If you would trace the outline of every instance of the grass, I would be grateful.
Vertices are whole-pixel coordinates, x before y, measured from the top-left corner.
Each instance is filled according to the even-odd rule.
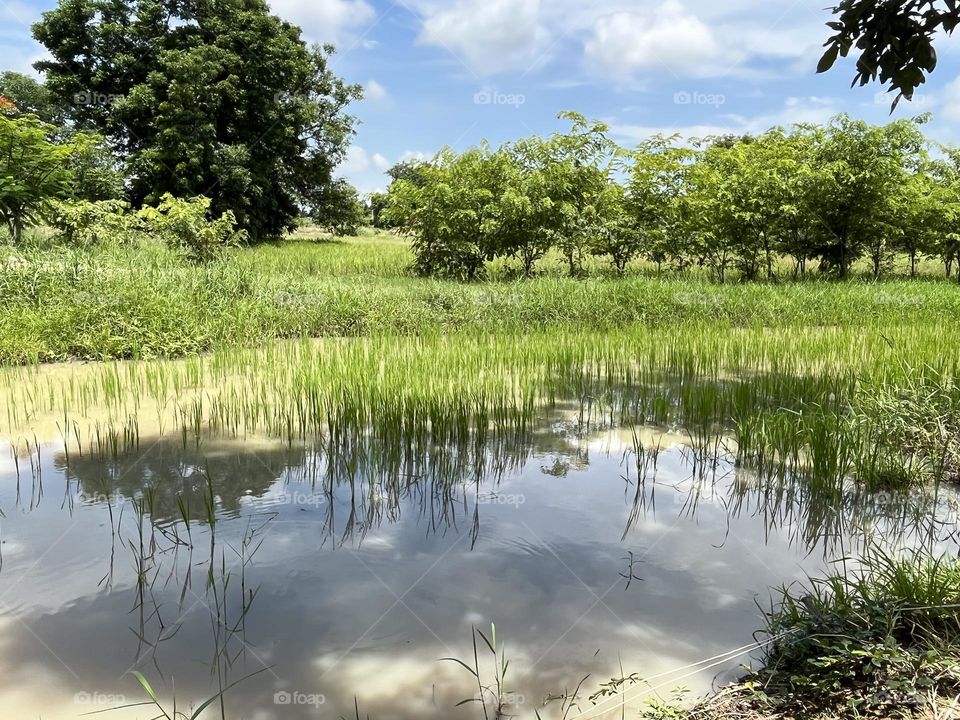
[[[837,283],[824,281],[717,285],[693,275],[656,277],[641,265],[621,279],[594,267],[592,276],[578,281],[560,276],[560,269],[546,262],[541,276],[529,282],[502,279],[469,285],[409,277],[410,253],[405,241],[383,233],[336,241],[295,240],[232,252],[224,261],[207,267],[186,266],[163,247],[71,249],[48,245],[0,253],[0,364],[86,359],[177,357],[208,351],[223,344],[253,346],[273,339],[474,332],[521,333],[537,330],[616,329],[635,324],[670,328],[678,323],[709,322],[724,326],[811,327],[925,323],[951,324],[960,312],[960,290],[952,283],[935,279]]]
[[[899,554],[873,549],[854,570],[843,567],[825,578],[811,579],[805,588],[782,589],[779,601],[768,616],[767,638],[771,638],[761,670],[750,670],[742,680],[692,709],[671,708],[672,715],[648,713],[646,719],[673,717],[689,720],[711,720],[730,717],[775,719],[784,718],[955,718],[960,710],[956,700],[960,692],[960,563],[955,558],[918,550]]]

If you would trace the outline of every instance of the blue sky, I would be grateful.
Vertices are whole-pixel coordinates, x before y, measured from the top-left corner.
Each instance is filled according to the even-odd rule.
[[[761,131],[772,125],[822,121],[841,111],[879,123],[888,120],[890,99],[879,86],[851,89],[852,67],[849,61],[826,75],[814,74],[829,17],[824,0],[271,0],[274,12],[302,26],[306,39],[337,44],[334,68],[341,76],[366,86],[366,99],[352,108],[361,123],[343,173],[365,192],[383,188],[387,181],[382,171],[400,159],[428,156],[446,144],[462,150],[485,139],[495,144],[529,134],[547,134],[564,126],[555,116],[564,109],[607,121],[616,140],[629,145],[654,132],[701,136],[717,132]],[[932,112],[927,134],[942,142],[960,142],[960,39],[939,41],[940,66],[912,104],[903,103],[894,118]],[[29,25],[56,0],[0,0],[0,68],[26,71],[44,52],[30,37]]]

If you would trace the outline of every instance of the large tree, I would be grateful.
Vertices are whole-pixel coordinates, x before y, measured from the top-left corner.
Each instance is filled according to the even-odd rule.
[[[35,114],[42,122],[59,125],[63,122],[63,113],[49,89],[35,79],[26,75],[12,71],[0,72],[0,96],[4,97],[14,105],[18,112],[26,114]]]
[[[266,0],[202,0],[186,3],[176,0],[63,0],[34,27],[34,34],[53,57],[36,65],[46,74],[48,89],[68,107],[73,123],[102,132],[126,164],[131,199],[135,204],[156,202],[165,194],[211,197],[215,214],[231,210],[253,239],[275,235],[290,227],[302,208],[320,204],[332,180],[332,171],[343,157],[354,123],[344,108],[361,94],[359,87],[344,84],[327,66],[332,47],[308,47],[301,38],[300,29],[270,14]]]
[[[858,54],[854,84],[864,85],[878,79],[898,93],[894,102],[894,107],[901,96],[911,99],[916,89],[937,66],[937,57],[933,41],[938,32],[952,33],[960,22],[960,0],[841,0],[832,10],[836,19],[827,24],[834,32],[825,45],[826,49],[817,71],[823,72],[831,68],[839,56],[846,57],[855,47]]]

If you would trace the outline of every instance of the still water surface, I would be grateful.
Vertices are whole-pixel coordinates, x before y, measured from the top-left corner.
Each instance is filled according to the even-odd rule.
[[[749,652],[698,672],[676,669],[752,642],[772,587],[799,581],[869,542],[936,541],[953,529],[949,500],[856,495],[824,499],[801,487],[764,485],[726,459],[708,462],[676,436],[644,429],[635,436],[647,448],[660,446],[659,456],[638,461],[633,430],[585,427],[557,412],[530,434],[500,441],[496,448],[432,448],[424,455],[383,463],[375,438],[356,438],[350,458],[330,462],[316,449],[250,439],[141,439],[139,452],[113,459],[67,456],[53,444],[0,459],[2,562],[0,569],[0,717],[57,720],[147,699],[131,672],[143,673],[168,707],[184,711],[236,682],[202,717],[268,719],[367,716],[381,720],[483,717],[478,705],[454,706],[477,691],[466,671],[446,656],[472,661],[471,628],[495,626],[510,662],[506,685],[512,715],[531,718],[546,698],[573,691],[588,674],[570,717],[620,717],[615,705],[593,710],[588,697],[602,682],[627,673],[653,679],[630,694],[685,685],[697,695],[734,676]],[[157,708],[140,706],[96,717],[153,718]],[[544,718],[563,717],[560,700],[540,711]],[[480,656],[488,676],[493,663]]]

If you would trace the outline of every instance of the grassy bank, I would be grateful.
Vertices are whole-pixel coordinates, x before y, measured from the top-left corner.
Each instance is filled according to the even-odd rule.
[[[739,682],[691,709],[658,704],[643,716],[649,720],[722,720],[733,717],[753,719],[925,718],[946,720],[960,716],[960,563],[954,558],[914,552],[898,556],[874,550],[854,569],[840,568],[834,575],[810,581],[808,587],[785,590],[769,616],[766,637],[771,640],[761,669],[751,671]]]
[[[297,241],[233,251],[225,261],[203,267],[186,265],[161,247],[121,248],[4,250],[0,256],[0,363],[19,363],[85,358],[171,357],[205,351],[222,344],[253,345],[275,338],[429,334],[467,331],[509,333],[554,329],[613,329],[635,324],[659,328],[690,322],[732,326],[794,327],[929,324],[947,325],[960,316],[960,288],[938,279],[835,283],[824,281],[718,285],[696,277],[655,277],[649,268],[638,267],[622,278],[598,271],[581,281],[562,277],[545,264],[544,275],[529,281],[511,281],[505,268],[493,275],[502,279],[473,285],[413,278],[407,273],[410,257],[406,243],[386,234],[333,242]]]

